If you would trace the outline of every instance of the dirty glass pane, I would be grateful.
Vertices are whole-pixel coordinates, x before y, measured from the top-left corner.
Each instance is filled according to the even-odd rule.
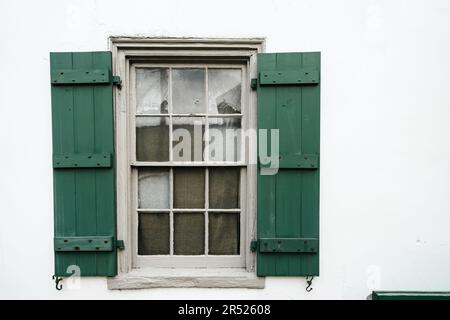
[[[138,232],[138,255],[166,255],[170,253],[170,221],[169,214],[163,213],[139,213]]]
[[[208,69],[208,92],[209,114],[232,114],[241,112],[241,69]]]
[[[229,161],[233,162],[240,161],[241,157],[241,137],[242,133],[241,126],[241,117],[227,117],[225,118],[209,118],[208,122],[209,126],[209,144],[208,153],[210,161]]]
[[[165,68],[138,68],[136,71],[136,113],[140,114],[144,113],[151,114],[163,114],[168,113],[168,89],[169,69]]]
[[[169,169],[139,169],[138,178],[138,207],[146,209],[169,209]]]
[[[205,122],[204,118],[198,117],[173,117],[173,161],[203,161],[204,142],[203,138],[205,130]]]
[[[174,208],[205,208],[205,168],[174,168],[173,170],[174,178],[174,189],[173,202]]]
[[[240,222],[239,213],[213,213],[209,212],[209,254],[214,255],[239,255],[240,237]]]
[[[136,117],[136,155],[137,161],[169,161],[169,117]]]
[[[205,245],[205,221],[203,213],[193,213],[184,212],[182,213],[174,213],[174,255],[204,255]]]
[[[209,168],[209,207],[216,209],[225,209],[240,208],[240,168],[226,167]]]
[[[205,69],[192,69],[185,68],[181,69],[172,69],[172,90],[173,112],[185,114],[202,113],[206,113],[205,73]]]

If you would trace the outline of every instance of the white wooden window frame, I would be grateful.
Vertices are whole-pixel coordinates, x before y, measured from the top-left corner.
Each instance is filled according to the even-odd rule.
[[[264,39],[208,39],[186,38],[154,38],[110,37],[110,45],[113,55],[113,72],[122,79],[123,85],[121,89],[115,89],[115,133],[116,155],[116,179],[117,237],[125,241],[125,249],[118,252],[118,263],[119,275],[108,280],[108,288],[113,289],[128,289],[155,287],[242,287],[259,288],[264,287],[264,280],[255,276],[255,254],[250,251],[250,241],[256,237],[256,165],[238,163],[244,172],[241,176],[241,184],[246,190],[245,196],[241,196],[241,208],[245,221],[242,225],[241,251],[243,264],[241,268],[214,268],[220,265],[210,264],[211,269],[194,269],[197,263],[183,263],[183,268],[172,269],[178,271],[174,274],[164,267],[167,263],[159,264],[153,259],[153,265],[137,262],[137,247],[135,227],[136,207],[134,196],[137,192],[135,183],[137,170],[132,170],[133,165],[136,165],[134,147],[130,142],[135,133],[130,118],[135,116],[130,111],[133,105],[131,66],[136,63],[155,64],[169,64],[173,62],[213,64],[231,64],[243,66],[242,87],[247,89],[242,104],[248,110],[242,112],[242,128],[256,128],[256,93],[250,89],[250,80],[256,77],[256,54],[264,50]],[[222,164],[228,167],[229,163]]]

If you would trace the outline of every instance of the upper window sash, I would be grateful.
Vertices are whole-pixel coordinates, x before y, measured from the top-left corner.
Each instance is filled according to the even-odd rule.
[[[246,78],[247,66],[242,64],[169,64],[137,63],[131,65],[130,79],[131,97],[130,101],[131,153],[131,165],[136,166],[247,166],[244,140],[244,134],[247,127],[247,97]],[[180,109],[174,110],[173,103],[174,97],[173,70],[204,70],[204,83],[202,87],[204,98],[202,112],[192,113],[182,113]],[[236,100],[224,105],[222,110],[215,110],[211,101],[214,97],[210,89],[221,85],[221,73],[230,78],[236,77],[236,73],[227,74],[225,70],[240,70],[239,88],[232,88],[231,98],[227,91],[220,99]],[[139,91],[137,80],[138,72],[142,80],[142,73],[146,70],[155,70],[155,81],[159,87],[156,102],[152,101],[145,106],[138,106],[141,93]],[[190,141],[191,146],[202,141],[201,155],[198,148],[191,151],[191,158],[182,152],[181,156],[174,152],[178,143],[182,143],[182,138],[173,135],[177,128],[181,129],[177,134],[194,129],[199,129]],[[153,150],[153,155],[147,155],[142,150],[147,148],[144,136],[146,130],[151,135],[151,130],[160,130],[163,142],[159,138],[154,144],[160,144],[161,150]],[[223,142],[222,146],[215,141],[217,134]],[[158,102],[162,105],[158,114],[155,107]],[[157,79],[163,74],[166,79]],[[232,79],[228,82],[236,83],[236,79]],[[239,99],[235,96],[239,90]],[[199,131],[203,132],[198,138]],[[147,112],[152,108],[154,112]],[[190,122],[197,124],[190,126]],[[156,129],[157,125],[163,127]],[[220,77],[214,81],[214,77]]]

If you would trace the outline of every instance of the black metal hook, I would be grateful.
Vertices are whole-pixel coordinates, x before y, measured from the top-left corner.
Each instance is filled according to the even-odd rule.
[[[55,280],[55,287],[58,291],[62,290],[62,284],[60,283],[63,279],[64,278],[54,275],[53,274],[52,279]]]
[[[307,276],[306,279],[307,284],[306,291],[309,292],[313,290],[314,289],[310,286],[312,286],[312,282],[314,278],[314,276],[311,276],[311,279],[310,276]]]

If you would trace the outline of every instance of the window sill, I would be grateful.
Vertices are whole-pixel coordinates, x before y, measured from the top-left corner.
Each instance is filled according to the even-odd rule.
[[[248,272],[244,269],[234,268],[206,269],[190,269],[148,268],[135,269],[128,273],[124,273],[107,280],[108,289],[113,290],[138,289],[155,288],[240,288],[263,289],[265,286],[265,277],[257,277],[253,272]]]

